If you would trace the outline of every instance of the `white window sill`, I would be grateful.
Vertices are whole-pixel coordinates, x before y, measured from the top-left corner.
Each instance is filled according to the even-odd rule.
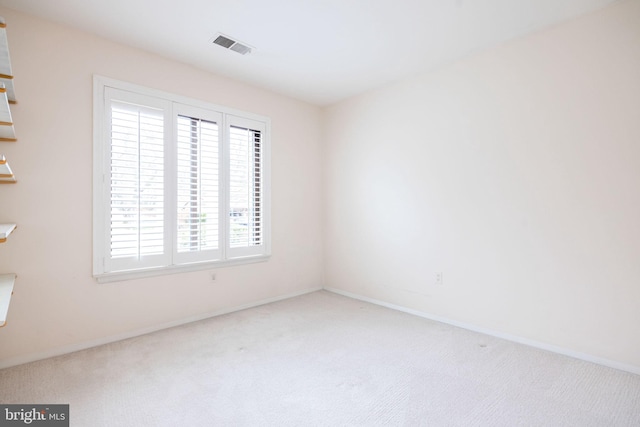
[[[252,256],[223,261],[219,261],[196,263],[163,267],[159,267],[140,270],[133,270],[96,274],[94,276],[98,283],[106,283],[152,277],[171,274],[175,274],[189,272],[226,267],[242,265],[262,262],[266,262],[270,257],[270,255],[260,255],[258,256]]]

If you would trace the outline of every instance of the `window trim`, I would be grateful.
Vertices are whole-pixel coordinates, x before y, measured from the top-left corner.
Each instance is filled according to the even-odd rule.
[[[271,123],[268,117],[230,108],[191,98],[94,74],[93,81],[93,276],[99,283],[103,283],[202,270],[268,261],[271,254],[271,177],[270,170],[271,166],[270,145]],[[106,88],[111,88],[160,99],[169,103],[209,110],[221,114],[222,118],[220,125],[226,127],[237,118],[260,122],[263,126],[261,154],[264,168],[261,175],[263,186],[262,219],[265,225],[263,239],[264,250],[261,254],[210,261],[212,260],[120,271],[106,271],[105,265],[109,244],[107,220],[109,215],[108,202],[111,193],[108,184],[109,158],[107,154],[110,127],[107,119],[106,102]],[[227,227],[229,220],[224,214],[221,219],[221,226]],[[170,147],[175,145],[175,128],[171,135]],[[171,246],[166,249],[172,259],[175,248]],[[166,206],[171,218],[173,206]],[[226,140],[221,151],[226,152]],[[172,162],[171,155],[167,155],[168,162]],[[226,184],[222,190],[228,191]],[[168,227],[174,227],[173,221]],[[226,120],[230,116],[234,120]],[[222,242],[226,247],[228,242]],[[226,160],[223,167],[227,167]]]

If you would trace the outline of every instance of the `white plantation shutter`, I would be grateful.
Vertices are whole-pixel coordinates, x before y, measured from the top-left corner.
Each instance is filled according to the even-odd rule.
[[[133,97],[129,94],[114,91],[109,107],[110,119],[109,182],[109,256],[112,268],[127,269],[162,265],[166,262],[165,203],[165,119],[166,111],[160,106],[154,108],[148,105],[159,103],[144,99],[145,106],[131,101],[140,101],[138,96]]]
[[[269,185],[269,118],[233,111],[206,103],[109,79],[95,77],[94,82],[94,275],[102,282],[160,274],[164,272],[187,271],[218,266],[266,260],[270,252]]]
[[[230,117],[229,139],[229,256],[243,256],[259,254],[264,252],[264,209],[263,152],[262,139],[264,128],[262,123],[249,120]]]
[[[177,107],[177,225],[177,260],[201,261],[220,258],[220,209],[221,205],[220,186],[220,136],[219,123],[221,119],[220,114],[181,106]]]

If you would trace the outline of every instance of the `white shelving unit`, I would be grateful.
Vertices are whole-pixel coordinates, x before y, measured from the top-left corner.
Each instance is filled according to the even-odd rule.
[[[6,25],[4,18],[0,17],[0,83],[4,84],[9,102],[15,103],[16,101],[15,91],[13,81],[13,75],[9,53]]]
[[[13,123],[10,109],[9,104],[9,100],[7,94],[6,83],[0,83],[0,141],[8,141],[12,142],[17,140]]]
[[[2,274],[0,277],[0,327],[5,326],[10,302],[13,291],[16,275],[14,274]]]
[[[10,109],[10,104],[16,103],[15,91],[7,38],[6,25],[4,18],[0,17],[0,142],[11,142],[16,141],[16,136]],[[10,303],[13,293],[16,276],[13,272],[6,274],[0,274],[0,327],[5,326]],[[15,183],[16,179],[4,155],[0,154],[0,184],[7,183]],[[17,224],[11,223],[0,223],[0,243],[5,243],[10,234],[15,230]],[[0,209],[4,203],[0,200]]]
[[[15,177],[11,169],[4,156],[0,154],[0,183],[15,183],[16,181]]]

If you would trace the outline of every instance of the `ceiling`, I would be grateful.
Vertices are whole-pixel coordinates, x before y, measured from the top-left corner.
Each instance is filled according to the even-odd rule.
[[[430,70],[471,53],[600,8],[617,0],[218,0],[0,0],[0,5],[82,29],[115,41],[153,52],[188,64],[318,105],[327,105],[403,77]],[[213,44],[212,40],[217,33],[222,33],[255,48],[251,54],[244,56]]]

